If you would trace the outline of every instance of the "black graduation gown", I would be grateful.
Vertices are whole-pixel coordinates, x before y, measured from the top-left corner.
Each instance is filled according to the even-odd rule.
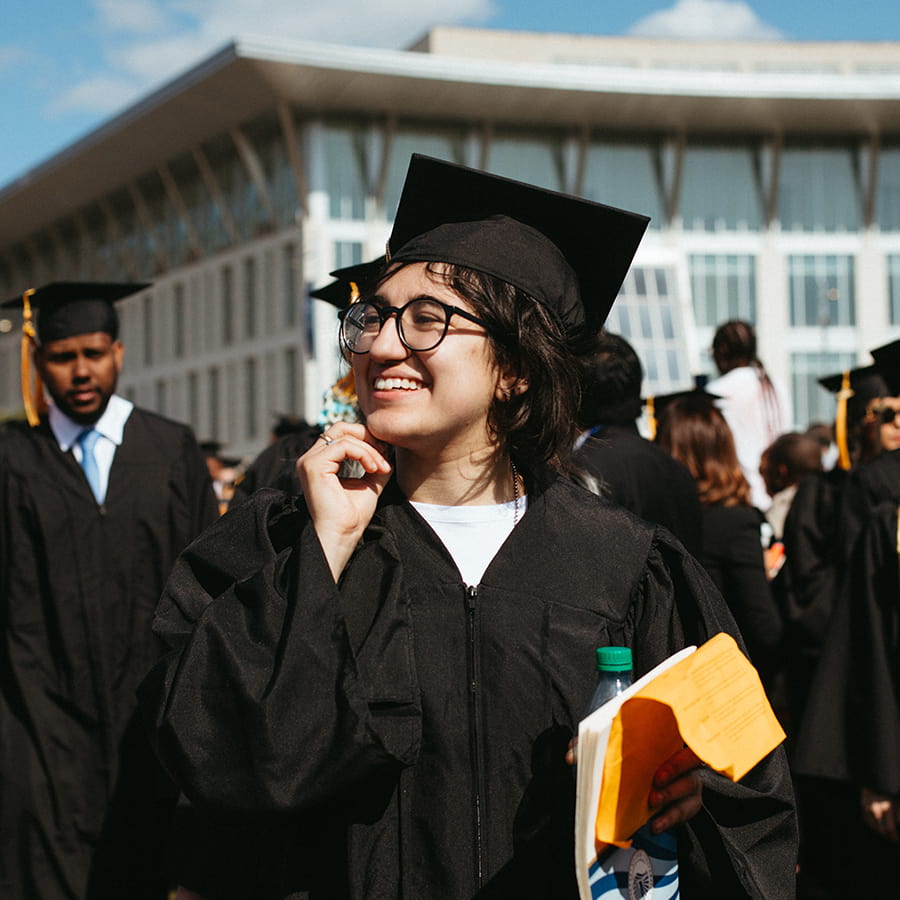
[[[529,480],[529,508],[475,587],[466,587],[441,541],[390,484],[360,546],[336,587],[301,500],[264,490],[222,518],[181,556],[163,596],[154,628],[173,649],[142,685],[141,696],[163,761],[195,805],[231,820],[221,827],[218,859],[179,880],[213,897],[410,898],[576,898],[573,858],[574,780],[563,756],[594,685],[593,652],[599,644],[631,645],[639,675],[690,641],[698,644],[722,629],[737,634],[733,620],[707,576],[670,534],[547,472],[545,481]],[[684,897],[792,898],[796,840],[791,788],[783,753],[778,748],[738,785],[706,771],[705,809],[680,834]],[[248,832],[231,823],[242,816],[253,823]]]
[[[836,809],[841,813],[838,854],[825,862],[833,883],[843,890],[845,884],[860,896],[875,896],[900,878],[900,853],[896,845],[870,831],[860,820],[859,788],[866,787],[900,798],[900,581],[899,577],[897,501],[886,501],[873,507],[859,534],[845,573],[791,762],[802,779],[798,787],[815,802],[817,793],[827,798],[831,808],[821,814],[834,818]]]
[[[836,601],[839,574],[842,568],[839,561],[843,556],[838,537],[842,493],[849,473],[839,468],[826,472],[810,472],[800,482],[784,525],[785,564],[779,576],[782,586],[779,596],[785,621],[784,669],[789,713],[789,747],[795,729],[799,727],[812,679]]]
[[[766,576],[760,528],[765,517],[754,507],[712,505],[703,509],[703,549],[700,560],[722,594],[740,629],[748,648],[750,658],[759,671],[764,684],[771,694],[776,665],[783,638],[784,623]]]
[[[574,457],[575,464],[598,480],[606,496],[647,521],[667,527],[695,557],[701,552],[702,514],[696,485],[689,471],[662,448],[641,436],[635,423],[603,426],[579,448]]]
[[[136,715],[136,685],[160,654],[150,624],[160,593],[177,554],[216,516],[216,505],[205,463],[188,428],[136,408],[129,417],[111,469],[106,503],[99,508],[72,453],[61,453],[45,419],[35,428],[12,422],[0,434],[0,603],[4,632],[0,649],[0,895],[6,900],[144,897],[153,881],[153,851],[164,830],[172,797],[157,796],[163,779]]]

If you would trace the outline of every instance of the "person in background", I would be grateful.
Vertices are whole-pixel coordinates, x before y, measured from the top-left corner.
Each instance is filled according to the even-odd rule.
[[[719,376],[706,384],[708,392],[721,398],[719,405],[732,432],[741,468],[750,487],[752,505],[765,512],[771,502],[759,470],[762,453],[775,439],[789,427],[790,417],[787,396],[782,387],[770,378],[758,356],[755,328],[747,321],[731,320],[717,327],[712,344],[712,354]]]
[[[808,475],[801,483],[784,527],[790,604],[788,619],[788,691],[791,713],[788,748],[791,757],[801,822],[801,849],[798,896],[813,899],[853,895],[868,877],[861,870],[878,861],[871,856],[878,842],[869,835],[860,813],[859,785],[850,780],[846,756],[845,685],[849,655],[847,641],[852,628],[850,607],[856,605],[857,588],[849,588],[856,545],[882,499],[892,499],[900,483],[896,446],[900,431],[887,411],[900,406],[896,396],[900,389],[894,344],[872,350],[874,363],[820,379],[820,384],[838,397],[834,428],[839,459],[833,471]]]
[[[762,454],[760,471],[772,502],[764,517],[772,528],[773,541],[782,542],[785,522],[796,494],[800,482],[809,472],[821,472],[823,468],[821,446],[818,440],[808,434],[797,432],[788,432],[778,437]]]
[[[747,645],[750,659],[754,663],[767,690],[771,695],[783,633],[783,624],[767,579],[763,548],[763,514],[752,505],[749,487],[739,465],[731,432],[713,397],[702,390],[655,398],[659,423],[656,438],[660,446],[686,467],[696,482],[703,511],[703,547],[699,558],[720,590],[736,620]]]
[[[22,385],[29,422],[10,422],[0,432],[0,776],[0,894],[7,900],[162,900],[168,889],[160,874],[160,856],[177,795],[156,762],[136,713],[135,688],[161,649],[150,629],[153,610],[176,557],[217,516],[216,501],[204,460],[190,428],[139,408],[115,392],[124,357],[114,302],[147,286],[142,284],[56,282],[3,304],[24,309],[24,341],[39,376],[37,386],[28,371]],[[42,407],[40,384],[49,392],[49,410]]]
[[[214,440],[201,441],[199,446],[204,455],[206,463],[217,499],[220,514],[224,514],[227,510],[234,493],[236,483],[240,476],[239,469],[242,460],[237,457],[227,457],[222,455],[222,443]]]
[[[561,900],[578,897],[573,857],[575,784],[565,756],[595,682],[592,661],[599,643],[632,647],[637,675],[686,645],[737,627],[709,578],[672,535],[572,483],[560,473],[574,444],[578,386],[573,344],[602,325],[647,223],[642,217],[426,157],[413,156],[390,240],[388,271],[343,315],[340,338],[352,364],[363,422],[336,422],[298,462],[302,498],[262,491],[221,519],[183,555],[161,600],[155,626],[171,652],[148,676],[140,692],[159,754],[200,811],[247,826],[218,845],[214,859],[197,860],[184,887],[210,897],[407,897],[428,900],[503,897]],[[689,751],[680,750],[658,772],[649,802],[654,833],[675,828],[684,896],[792,898],[795,850],[792,800],[782,752],[774,751],[738,784],[697,766]],[[343,475],[347,460],[358,464],[360,478]]]
[[[621,336],[602,330],[579,356],[581,391],[578,422],[581,433],[576,443],[574,462],[579,474],[591,477],[598,493],[611,498],[642,518],[669,528],[695,557],[701,552],[702,515],[696,484],[686,468],[658,446],[641,435],[636,424],[642,410],[643,367],[633,347]]]

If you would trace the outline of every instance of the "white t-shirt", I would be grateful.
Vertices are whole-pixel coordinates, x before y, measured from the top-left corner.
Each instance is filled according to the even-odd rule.
[[[465,584],[474,586],[478,584],[490,563],[513,529],[516,519],[515,500],[497,505],[479,505],[445,506],[414,502],[410,503],[427,522],[444,544],[460,572]],[[527,497],[523,496],[518,500],[520,520],[527,507]]]

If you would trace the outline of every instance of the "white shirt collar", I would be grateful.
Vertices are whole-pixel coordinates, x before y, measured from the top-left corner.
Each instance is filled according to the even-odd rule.
[[[125,398],[115,394],[110,397],[106,410],[93,426],[98,431],[117,446],[122,443],[125,424],[133,409],[133,404]],[[49,424],[62,452],[67,452],[87,426],[74,422],[61,411],[51,400],[49,404]]]

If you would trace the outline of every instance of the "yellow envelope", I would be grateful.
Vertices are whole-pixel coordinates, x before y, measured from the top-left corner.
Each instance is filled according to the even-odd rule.
[[[667,759],[686,744],[703,762],[736,782],[784,740],[785,735],[769,703],[756,670],[728,634],[720,633],[683,659],[671,666],[622,704],[612,724],[604,763],[602,785],[596,821],[596,840],[601,843],[630,846],[629,837],[650,818],[648,799],[655,771]]]

